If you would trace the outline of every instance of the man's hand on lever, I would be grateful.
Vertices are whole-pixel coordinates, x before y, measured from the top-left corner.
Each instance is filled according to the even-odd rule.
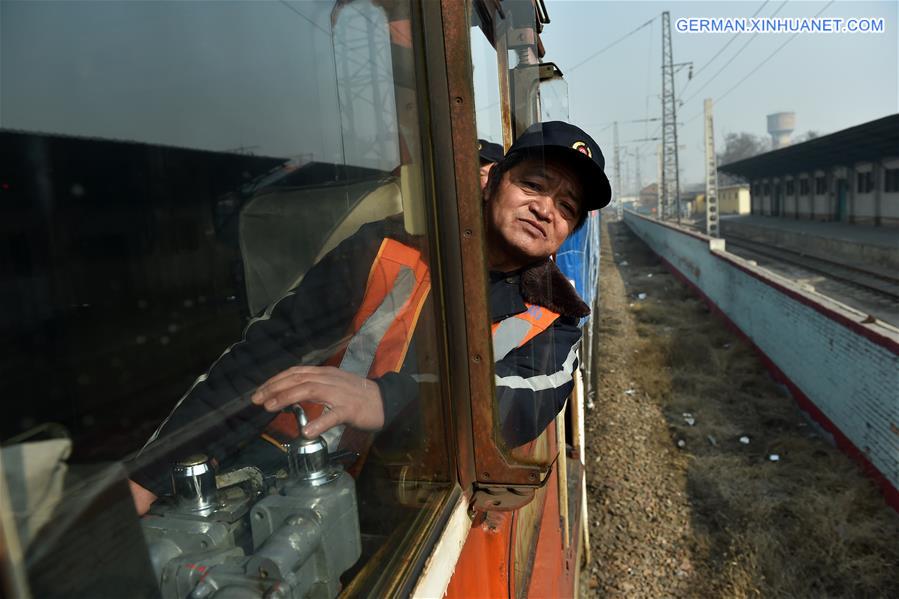
[[[379,431],[384,425],[384,408],[379,386],[370,380],[333,367],[323,366],[296,366],[279,373],[261,385],[250,400],[270,412],[276,412],[298,402],[310,402],[324,405],[327,409],[317,418],[306,425],[301,432],[306,438],[313,438],[342,423],[362,431]]]
[[[363,431],[377,431],[384,427],[384,407],[379,387],[375,382],[333,367],[317,366],[297,366],[286,370],[269,379],[258,388],[251,398],[252,403],[259,405],[269,412],[276,412],[299,402],[310,402],[324,405],[327,409],[317,418],[306,425],[301,432],[308,438],[316,437],[334,426],[344,424]],[[133,481],[129,481],[136,509],[139,515],[145,514],[156,499],[156,495]]]

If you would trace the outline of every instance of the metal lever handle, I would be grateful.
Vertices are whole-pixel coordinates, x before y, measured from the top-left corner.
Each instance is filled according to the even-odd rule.
[[[301,434],[286,446],[289,471],[293,478],[305,481],[321,480],[327,482],[330,471],[327,444],[324,438],[318,437],[309,440],[303,436],[302,429],[309,422],[301,405],[295,404],[289,407],[295,416]]]
[[[308,424],[308,420],[304,410],[299,404],[293,404],[290,408],[293,412],[296,418],[299,430],[302,435],[302,429]]]

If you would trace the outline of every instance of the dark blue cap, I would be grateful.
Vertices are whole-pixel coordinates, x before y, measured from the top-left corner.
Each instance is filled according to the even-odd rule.
[[[499,144],[482,139],[478,139],[478,149],[481,163],[483,164],[500,162],[503,159],[504,155],[503,147]]]
[[[604,171],[605,161],[600,147],[588,134],[576,126],[560,121],[551,121],[532,125],[512,144],[507,155],[515,153],[535,153],[542,152],[544,156],[555,156],[571,166],[579,173],[585,194],[583,206],[586,210],[599,209],[608,205],[611,199],[611,188],[609,180]]]

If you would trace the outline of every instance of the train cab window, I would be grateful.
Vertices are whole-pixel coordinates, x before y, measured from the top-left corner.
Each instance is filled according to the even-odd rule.
[[[19,256],[3,259],[0,328],[4,345],[2,389],[8,401],[0,427],[2,535],[21,549],[19,583],[41,596],[160,596],[167,598],[253,592],[278,597],[403,594],[452,492],[454,469],[445,426],[443,321],[435,309],[432,252],[429,146],[422,142],[421,28],[408,0],[327,2],[91,3],[3,2],[0,158],[5,178],[16,181],[17,206],[0,219],[1,245]]]
[[[540,85],[546,65],[541,66],[539,36],[541,25],[534,3],[511,0],[501,3],[477,0],[473,3],[471,38],[475,78],[475,97],[478,137],[482,137],[498,117],[507,149],[523,134],[535,142],[529,146],[519,145],[491,174],[484,191],[490,320],[492,337],[492,394],[472,399],[472,421],[476,486],[472,502],[475,511],[516,510],[509,526],[514,543],[508,559],[526,561],[537,552],[542,510],[559,488],[563,464],[568,465],[564,427],[566,402],[574,387],[574,373],[578,366],[579,327],[574,308],[581,300],[567,304],[552,302],[548,298],[573,297],[574,288],[545,253],[535,252],[512,266],[496,257],[492,243],[507,233],[492,219],[503,212],[497,209],[508,197],[535,198],[529,206],[536,209],[544,195],[540,176],[551,172],[550,157],[544,154],[540,127],[530,128],[539,121],[567,118],[567,100],[563,82],[545,88]],[[526,589],[529,568],[516,568],[509,573],[509,588]],[[480,65],[482,73],[496,67],[499,77],[488,86],[477,86]],[[495,113],[489,92],[496,84],[501,88]],[[512,246],[515,237],[503,238]]]
[[[497,52],[483,32],[475,28],[471,34],[471,52],[475,98],[475,114],[478,138],[494,143],[503,144],[503,125]]]
[[[544,122],[549,121],[569,121],[569,107],[568,84],[562,77],[555,65],[549,64],[542,67],[541,80],[539,87],[540,120]]]
[[[495,392],[492,405],[480,411],[475,405],[475,439],[480,483],[487,485],[497,483],[535,485],[558,454],[554,433],[556,417],[570,391],[571,373],[578,363],[570,343],[565,344],[552,328],[560,316],[538,305],[526,302],[529,285],[548,289],[550,284],[549,266],[544,270],[535,267],[546,264],[541,260],[509,270],[492,263],[488,252],[489,306],[492,329]],[[475,113],[478,135],[509,145],[529,127],[541,119],[538,31],[541,27],[532,2],[510,1],[500,9],[493,2],[474,2],[471,16],[471,47],[475,86]],[[499,188],[529,169],[541,172],[545,163],[539,143],[505,161],[500,169],[494,169],[484,190],[489,230],[490,208]],[[561,116],[560,111],[568,108],[563,84],[553,89],[547,88],[543,117]],[[535,183],[516,179],[514,185],[524,188]],[[571,327],[572,338],[578,335],[576,327]],[[539,129],[532,136],[540,136]]]

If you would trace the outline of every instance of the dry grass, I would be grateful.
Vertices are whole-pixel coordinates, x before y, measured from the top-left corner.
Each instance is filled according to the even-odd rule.
[[[847,457],[829,444],[780,386],[771,379],[750,347],[725,328],[692,293],[648,257],[641,262],[628,253],[632,263],[625,276],[640,342],[635,359],[642,370],[640,390],[661,404],[667,419],[672,442],[683,441],[688,459],[687,488],[693,512],[694,553],[708,561],[707,579],[696,583],[696,595],[735,597],[899,597],[899,516],[887,507],[876,488]],[[690,427],[682,415],[688,411],[697,421]],[[748,445],[739,442],[742,435],[751,437]],[[780,462],[769,461],[770,454],[779,454]],[[646,300],[636,300],[638,292],[647,294]]]

